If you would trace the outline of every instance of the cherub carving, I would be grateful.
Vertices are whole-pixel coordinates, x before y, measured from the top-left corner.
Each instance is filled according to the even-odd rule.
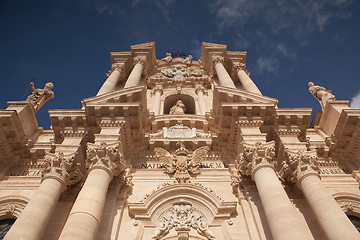
[[[184,183],[189,182],[190,177],[190,173],[193,174],[198,174],[200,165],[202,161],[207,155],[209,149],[208,146],[201,147],[195,150],[191,156],[188,151],[185,147],[183,143],[179,142],[178,144],[180,147],[176,150],[174,155],[172,155],[166,150],[162,148],[158,147],[154,150],[156,155],[161,162],[163,167],[165,167],[165,172],[169,174],[173,174],[176,181],[180,183]]]

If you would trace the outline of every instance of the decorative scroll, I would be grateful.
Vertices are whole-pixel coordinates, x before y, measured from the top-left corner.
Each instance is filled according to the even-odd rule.
[[[155,153],[160,160],[162,164],[162,166],[166,168],[165,172],[169,174],[174,174],[176,181],[180,183],[184,183],[189,182],[190,177],[190,173],[193,174],[198,174],[199,170],[200,164],[207,155],[208,151],[208,146],[197,148],[193,153],[191,157],[188,150],[185,147],[183,143],[179,142],[178,144],[180,147],[176,150],[174,155],[171,155],[168,151],[164,149],[159,147],[155,148]]]
[[[158,226],[155,235],[152,239],[154,240],[158,240],[162,238],[168,234],[170,230],[174,228],[178,233],[178,239],[182,239],[186,240],[189,239],[189,232],[192,228],[196,230],[199,234],[207,239],[215,239],[214,235],[209,229],[209,224],[205,216],[199,211],[188,204],[179,203],[181,204],[175,204],[175,205],[163,213],[158,220],[157,225]]]

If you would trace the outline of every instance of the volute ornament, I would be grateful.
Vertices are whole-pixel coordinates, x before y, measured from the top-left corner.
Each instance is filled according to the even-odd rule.
[[[190,174],[200,174],[199,170],[200,164],[208,154],[209,147],[207,146],[201,147],[195,150],[192,155],[188,153],[190,152],[185,148],[184,143],[178,142],[179,148],[176,150],[174,155],[172,155],[166,150],[157,146],[154,150],[156,155],[159,159],[165,169],[165,172],[169,174],[174,174],[175,180],[179,183],[183,183],[190,182]]]

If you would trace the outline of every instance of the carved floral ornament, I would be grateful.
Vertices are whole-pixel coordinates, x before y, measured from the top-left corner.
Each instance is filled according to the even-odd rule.
[[[75,159],[76,153],[69,154],[65,154],[60,152],[58,153],[47,153],[44,160],[44,165],[45,169],[43,171],[43,180],[48,178],[52,178],[56,179],[62,183],[66,185],[70,185],[75,183],[79,181],[83,176],[81,172],[79,167],[79,163],[75,163]]]
[[[279,177],[283,180],[291,181],[298,184],[306,177],[310,175],[314,175],[320,178],[318,164],[318,158],[316,150],[306,151],[297,150],[299,151],[292,151],[286,148],[285,152],[287,156],[286,161],[282,162],[282,167],[279,172]]]
[[[174,80],[184,80],[186,76],[187,77],[193,76],[196,77],[201,77],[203,74],[203,70],[200,69],[190,70],[190,68],[182,66],[183,65],[175,65],[174,68],[161,70],[161,73],[166,77],[171,78]]]
[[[169,233],[173,228],[177,231],[178,235],[178,239],[186,240],[189,239],[189,232],[191,228],[196,230],[198,234],[208,239],[215,239],[214,235],[209,229],[209,224],[206,218],[203,213],[194,208],[189,204],[182,203],[178,203],[173,205],[174,206],[167,210],[159,217],[157,224],[157,229],[155,234],[152,239],[157,240],[161,239]]]
[[[102,169],[108,172],[111,176],[115,176],[119,175],[122,171],[126,169],[126,165],[123,157],[121,153],[119,153],[119,143],[117,142],[111,144],[107,144],[103,142],[99,144],[88,143],[86,164],[87,170],[88,168],[90,172],[93,169]]]
[[[243,142],[242,144],[243,148],[243,152],[239,154],[238,158],[236,162],[235,166],[242,174],[247,175],[254,175],[256,171],[264,167],[269,167],[274,169],[275,157],[275,141],[263,143],[259,142],[255,143],[255,145],[251,145]]]
[[[190,174],[200,174],[199,170],[200,164],[207,155],[209,149],[208,146],[198,148],[194,151],[192,155],[188,153],[190,152],[185,148],[184,143],[178,142],[179,147],[172,156],[167,150],[162,148],[158,147],[154,150],[156,155],[161,162],[163,167],[165,168],[165,172],[169,174],[174,174],[175,180],[179,183],[185,183],[190,181]]]

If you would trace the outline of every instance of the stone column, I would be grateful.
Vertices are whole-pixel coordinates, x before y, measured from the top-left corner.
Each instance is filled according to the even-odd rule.
[[[236,88],[230,76],[226,70],[223,64],[224,62],[224,57],[218,56],[213,56],[212,59],[216,72],[217,75],[221,86],[232,88]]]
[[[126,82],[124,88],[134,87],[139,85],[141,77],[146,58],[141,56],[138,56],[134,58],[134,61],[135,65]]]
[[[153,90],[154,96],[155,94],[154,99],[154,111],[155,115],[159,115],[161,111],[161,96],[163,92],[163,89],[161,85],[157,85]]]
[[[275,154],[274,142],[262,143],[258,142],[253,146],[243,144],[244,148],[244,153],[239,154],[239,159],[237,166],[241,173],[248,175],[251,175],[256,184],[261,201],[265,214],[273,239],[280,240],[296,239],[298,240],[313,239],[306,225],[300,221],[298,214],[290,201],[275,172],[273,165]]]
[[[67,184],[72,184],[78,181],[82,176],[77,166],[73,166],[75,155],[73,154],[69,156],[65,157],[63,153],[53,154],[48,153],[45,159],[45,165],[46,167],[43,173],[44,175],[42,182],[37,190],[31,199],[6,235],[4,239],[9,240],[21,239],[28,240],[40,240],[45,229],[59,198],[60,194],[64,191]]]
[[[312,151],[306,152],[299,151],[298,154],[293,154],[288,152],[290,160],[296,160],[297,167],[294,173],[298,185],[302,191],[305,197],[326,235],[329,240],[341,240],[345,239],[350,240],[360,239],[360,235],[341,208],[327,190],[321,181],[317,165],[316,167],[317,159],[316,150]]]
[[[114,90],[119,80],[121,74],[121,70],[122,72],[124,68],[124,65],[120,64],[114,64],[112,67],[111,71],[112,71],[110,75],[106,80],[100,89],[97,94],[97,96],[103,94],[110,92]]]
[[[86,161],[89,169],[87,178],[71,210],[59,239],[73,240],[87,240],[94,239],[100,222],[102,213],[109,184],[113,176],[118,174],[125,169],[125,165],[121,155],[118,151],[118,142],[107,146],[104,142],[99,145],[88,143],[87,157]]]
[[[235,68],[240,81],[242,85],[245,90],[250,92],[262,95],[262,94],[256,85],[244,70],[244,66],[240,64],[237,64],[233,66],[235,67]]]
[[[199,105],[200,111],[199,111],[201,115],[205,114],[206,110],[207,110],[206,103],[204,98],[204,94],[205,90],[203,86],[199,85],[197,87],[196,85],[195,91],[198,96],[199,101]]]

